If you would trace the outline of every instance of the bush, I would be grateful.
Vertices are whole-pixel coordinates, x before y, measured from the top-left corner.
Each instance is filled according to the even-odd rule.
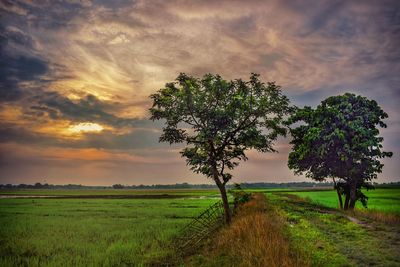
[[[234,199],[234,212],[236,211],[237,207],[251,200],[251,194],[246,192],[242,189],[240,184],[235,183],[232,189],[228,191],[233,197]]]

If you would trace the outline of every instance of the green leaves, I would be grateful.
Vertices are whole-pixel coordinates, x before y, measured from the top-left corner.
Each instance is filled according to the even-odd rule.
[[[308,107],[298,110],[287,120],[291,124],[296,123],[300,125],[291,129],[293,149],[289,156],[288,166],[297,173],[304,173],[309,177],[319,180],[330,177],[337,177],[347,180],[370,180],[376,178],[376,174],[382,171],[383,164],[378,159],[385,157],[390,157],[393,153],[381,151],[383,138],[379,136],[377,126],[386,127],[382,119],[387,118],[387,114],[379,107],[376,101],[352,94],[347,93],[343,95],[330,97],[325,100],[315,109]]]
[[[271,82],[265,84],[259,80],[259,74],[252,74],[249,81],[244,81],[240,79],[229,81],[224,80],[218,75],[207,74],[201,79],[181,73],[174,83],[167,83],[165,87],[149,97],[153,100],[153,105],[150,111],[152,120],[165,120],[166,125],[160,138],[161,142],[177,143],[184,142],[187,146],[181,153],[193,171],[204,174],[208,177],[221,179],[224,184],[230,180],[232,176],[225,171],[238,166],[238,161],[247,159],[245,151],[249,149],[256,149],[263,152],[274,151],[272,145],[279,135],[286,135],[286,129],[283,120],[291,111],[288,98],[282,94],[279,86]]]

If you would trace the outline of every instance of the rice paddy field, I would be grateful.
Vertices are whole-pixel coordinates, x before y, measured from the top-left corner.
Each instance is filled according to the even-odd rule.
[[[400,188],[377,188],[375,190],[371,190],[363,192],[369,197],[368,202],[367,209],[373,211],[383,211],[383,212],[399,214],[400,215]],[[303,198],[305,198],[313,202],[329,207],[334,208],[338,208],[338,199],[336,191],[332,190],[326,191],[306,191],[290,192],[290,194],[294,194]],[[361,203],[357,202],[357,208],[361,210],[365,210]]]
[[[179,234],[181,229],[195,217],[212,204],[219,200],[219,193],[215,190],[82,190],[39,190],[4,190],[0,192],[0,266],[144,266],[154,264],[154,259],[162,259],[171,255],[169,243]],[[337,207],[336,193],[332,190],[294,189],[277,190],[262,189],[250,191],[259,191],[271,196],[277,205],[281,205],[280,199],[286,199],[286,195],[296,195],[308,202],[332,208]],[[400,189],[379,189],[368,192],[370,209],[398,215],[400,210]],[[338,261],[338,266],[344,262]],[[295,232],[297,236],[302,232]],[[296,240],[303,240],[299,236]]]
[[[5,192],[8,196],[16,193],[21,196],[44,195],[77,196],[77,198],[0,198],[0,266],[141,266],[153,258],[160,257],[168,253],[167,243],[182,227],[203,210],[216,201],[215,192],[188,191],[184,192],[143,192],[116,190],[54,192],[29,190],[22,192]],[[138,195],[145,195],[145,198],[130,198]]]

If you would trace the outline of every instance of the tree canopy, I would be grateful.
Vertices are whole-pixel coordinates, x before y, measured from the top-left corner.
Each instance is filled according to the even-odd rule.
[[[308,177],[320,181],[329,178],[338,178],[343,180],[336,185],[338,193],[346,195],[346,201],[349,208],[353,208],[357,198],[366,203],[365,195],[360,191],[361,187],[370,187],[370,180],[377,178],[377,173],[382,172],[383,165],[380,161],[381,158],[392,156],[392,152],[384,152],[382,144],[383,139],[379,134],[378,126],[385,128],[386,124],[382,121],[389,116],[379,106],[376,101],[354,94],[348,93],[343,95],[329,97],[314,109],[306,107],[300,109],[288,120],[292,124],[298,125],[291,130],[293,150],[289,155],[288,166],[298,174],[304,173]]]
[[[239,160],[247,160],[245,152],[250,149],[255,149],[261,152],[274,152],[273,142],[280,135],[286,135],[286,129],[283,123],[284,117],[291,111],[288,98],[281,93],[281,88],[273,82],[263,83],[259,78],[259,74],[251,74],[249,81],[238,79],[231,81],[226,81],[218,75],[207,74],[200,79],[181,73],[174,82],[166,84],[165,88],[150,96],[154,103],[150,111],[152,120],[164,119],[166,123],[159,141],[173,143],[186,143],[186,147],[181,151],[181,155],[186,158],[187,163],[194,172],[203,174],[207,177],[213,179],[219,188],[225,207],[226,221],[230,222],[230,216],[225,189],[225,185],[233,176],[228,172],[239,164]]]

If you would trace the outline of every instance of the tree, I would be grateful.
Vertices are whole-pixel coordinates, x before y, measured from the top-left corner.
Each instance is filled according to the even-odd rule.
[[[167,83],[165,87],[149,97],[153,100],[153,105],[150,109],[152,120],[166,119],[166,123],[160,138],[160,142],[179,143],[183,142],[187,145],[181,152],[182,156],[186,158],[187,165],[196,173],[200,173],[213,180],[219,189],[224,206],[226,224],[231,222],[231,216],[225,186],[232,176],[228,171],[233,169],[238,165],[240,160],[247,160],[245,150],[255,149],[261,152],[274,152],[273,142],[280,135],[286,135],[286,129],[283,124],[283,118],[290,110],[288,98],[282,94],[279,86],[272,82],[265,84],[261,82],[258,74],[252,74],[247,82],[240,79],[229,81],[224,80],[218,75],[207,74],[201,79],[181,73],[173,83]]]
[[[383,138],[379,136],[378,126],[385,128],[386,124],[382,120],[389,116],[379,106],[376,101],[352,94],[348,93],[343,95],[330,97],[325,100],[315,109],[309,107],[299,108],[289,120],[290,124],[298,125],[290,130],[293,139],[291,143],[293,147],[289,157],[288,166],[298,174],[305,173],[307,177],[321,182],[327,178],[332,178],[337,191],[340,205],[345,209],[353,209],[358,198],[365,206],[367,198],[361,191],[363,187],[368,189],[372,187],[371,181],[377,177],[377,173],[382,173],[383,164],[379,162],[381,158],[393,156],[391,152],[382,151],[382,144]],[[343,194],[346,198],[344,204],[341,197]],[[335,178],[340,179],[337,183]]]
[[[113,189],[122,189],[125,187],[123,185],[119,184],[115,184],[111,187],[113,187]]]

